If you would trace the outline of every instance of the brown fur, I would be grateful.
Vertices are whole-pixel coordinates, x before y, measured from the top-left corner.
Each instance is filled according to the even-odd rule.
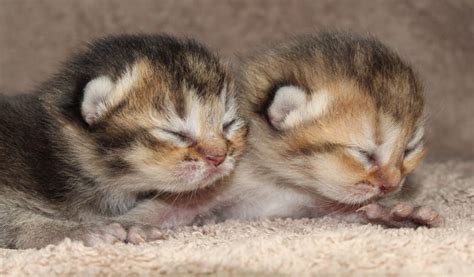
[[[164,35],[140,35],[105,38],[92,43],[87,49],[67,62],[56,76],[42,85],[35,94],[17,99],[0,99],[0,215],[0,247],[22,248],[37,247],[58,242],[67,237],[88,243],[123,241],[135,243],[148,239],[156,239],[154,230],[140,225],[169,226],[186,223],[196,209],[187,208],[187,198],[178,198],[180,194],[192,195],[201,189],[210,187],[231,172],[244,150],[246,133],[246,127],[238,112],[233,81],[226,68],[214,54],[193,40],[175,38]],[[163,194],[186,203],[159,201]]]
[[[331,213],[342,204],[358,206],[398,190],[401,186],[404,177],[415,169],[424,154],[422,135],[416,138],[417,129],[422,134],[424,100],[419,82],[411,67],[392,51],[375,39],[342,33],[322,33],[315,35],[302,36],[265,46],[243,60],[239,85],[239,89],[242,93],[243,112],[249,121],[249,149],[227,186],[216,209],[216,213],[224,218],[255,218],[280,216],[301,217]],[[283,117],[284,121],[275,121],[275,114],[270,114],[270,109],[276,105],[283,105],[281,110],[298,104],[303,101],[304,108],[291,110]],[[291,88],[283,103],[275,102],[276,96],[282,89]],[[417,143],[409,150],[408,144],[415,137]],[[298,100],[303,91],[304,100]]]
[[[259,51],[246,62],[243,71],[242,91],[248,92],[248,101],[244,101],[246,115],[253,120],[251,135],[267,141],[260,140],[262,145],[275,145],[275,137],[262,112],[270,100],[274,84],[289,84],[301,87],[309,94],[316,93],[322,89],[329,91],[332,99],[329,112],[285,133],[278,135],[280,145],[275,148],[284,160],[289,153],[300,153],[302,149],[315,149],[314,145],[326,145],[341,146],[319,151],[328,152],[343,165],[343,168],[352,174],[354,179],[365,180],[401,180],[400,174],[404,148],[422,118],[423,102],[420,86],[411,68],[405,64],[392,52],[375,40],[355,37],[343,34],[322,34],[318,36],[305,36]],[[380,116],[389,118],[402,126],[398,141],[388,164],[366,172],[354,158],[344,153],[344,148],[351,145],[351,139],[361,131],[361,125],[368,122],[374,127],[376,143],[380,144],[384,141],[380,132]],[[410,173],[420,159],[420,154],[403,163],[412,165],[402,170],[404,174]],[[393,167],[399,168],[398,172]]]

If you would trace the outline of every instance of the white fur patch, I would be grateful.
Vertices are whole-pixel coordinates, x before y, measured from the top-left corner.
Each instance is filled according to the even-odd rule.
[[[138,71],[136,67],[131,70],[127,70],[115,84],[108,76],[100,76],[90,81],[85,87],[83,101],[81,105],[81,113],[84,119],[89,125],[95,123],[100,118],[109,110],[120,102],[127,94],[131,89],[138,77]]]
[[[233,121],[233,122],[225,132],[225,136],[228,138],[232,138],[236,133],[240,129],[245,125],[245,121],[238,117],[238,106],[235,97],[227,94],[227,85],[221,93],[221,100],[224,107],[226,107],[222,121],[222,127],[227,124]],[[227,101],[227,106],[225,105]]]
[[[292,112],[293,113],[305,105],[306,101],[306,93],[298,87],[292,86],[285,86],[280,88],[276,91],[275,96],[271,105],[268,110],[268,115],[272,125],[278,129],[285,129],[285,127],[289,127],[287,120],[290,116]]]
[[[424,128],[425,127],[421,126],[416,129],[416,130],[413,136],[408,143],[405,150],[406,150],[404,159],[407,160],[411,159],[412,157],[421,153],[423,149],[423,143],[420,142],[422,141],[424,134]]]
[[[294,217],[301,216],[303,211],[301,207],[311,205],[312,201],[311,196],[307,194],[302,194],[282,186],[274,185],[272,181],[265,178],[265,176],[255,174],[247,169],[241,167],[235,171],[238,172],[232,180],[232,184],[219,196],[219,200],[223,205],[222,215],[226,218],[239,219],[255,219],[264,218],[287,217],[291,216]],[[232,205],[227,205],[228,200]]]
[[[101,76],[94,79],[87,84],[84,90],[84,96],[81,108],[81,112],[84,119],[89,125],[93,123],[105,113],[107,109],[106,99],[109,94],[114,90],[115,85],[108,76]]]
[[[202,129],[201,122],[206,122],[201,118],[204,116],[203,111],[202,103],[200,99],[193,90],[187,98],[187,109],[188,113],[185,122],[186,126],[186,130],[193,135],[197,137],[201,136]]]
[[[407,145],[407,149],[412,149],[418,145],[422,139],[424,135],[424,127],[422,126],[417,128],[413,136],[410,141],[409,141]]]
[[[228,100],[229,104],[224,114],[224,117],[222,121],[224,124],[234,120],[237,115],[237,106],[236,102],[234,98],[232,98]]]
[[[380,120],[380,131],[382,143],[378,149],[378,158],[381,164],[387,164],[390,160],[390,159],[393,154],[398,140],[402,132],[401,126],[394,124],[393,120],[385,119]]]
[[[329,92],[325,90],[318,91],[309,97],[306,94],[302,89],[294,86],[284,86],[276,92],[273,102],[268,111],[269,118],[273,126],[278,129],[287,129],[298,125],[306,121],[319,117],[327,112],[330,102]]]

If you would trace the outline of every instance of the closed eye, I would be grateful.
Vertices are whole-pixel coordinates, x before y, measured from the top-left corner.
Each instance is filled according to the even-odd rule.
[[[416,129],[412,136],[412,137],[408,143],[404,152],[404,158],[417,151],[414,151],[422,148],[420,147],[423,146],[424,142],[424,130],[423,126],[421,126]]]
[[[168,129],[162,128],[155,128],[155,134],[158,135],[158,136],[166,139],[166,138],[170,139],[171,138],[188,144],[193,142],[192,138],[186,133],[184,132],[176,131]]]
[[[164,129],[161,130],[163,131],[182,140],[186,140],[190,138],[185,134],[186,133],[180,132]]]
[[[404,158],[406,158],[410,156],[412,154],[418,150],[422,148],[423,143],[420,141],[419,143],[413,146],[409,147],[406,148],[404,152]]]
[[[368,164],[372,164],[376,163],[377,159],[376,155],[372,152],[358,147],[349,147],[348,150],[352,155],[358,159],[368,163]]]
[[[223,131],[226,132],[232,127],[232,125],[236,123],[236,119],[234,119],[228,122],[223,124]]]
[[[358,149],[359,152],[366,157],[369,162],[374,163],[376,161],[376,157],[374,153],[367,151],[363,149]]]

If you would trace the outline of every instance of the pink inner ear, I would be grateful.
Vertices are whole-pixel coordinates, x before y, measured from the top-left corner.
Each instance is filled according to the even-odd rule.
[[[282,122],[282,118],[274,117],[276,116],[271,115],[271,113],[268,113],[268,117],[271,124],[275,127],[280,126]]]
[[[292,105],[287,104],[277,108],[270,108],[268,111],[268,117],[271,124],[275,127],[279,128],[285,119],[288,115],[295,107],[290,106]]]
[[[275,127],[279,129],[283,128],[282,124],[291,112],[296,110],[304,105],[305,101],[306,93],[301,89],[297,87],[291,86],[285,86],[280,88],[279,88],[274,97],[273,102],[268,109],[267,113],[270,123]]]
[[[91,112],[82,112],[82,115],[84,119],[89,125],[93,124],[96,120],[97,119],[97,115],[95,113]]]
[[[267,113],[270,122],[273,126],[278,128],[284,120],[285,117],[287,113],[284,110],[276,108],[270,108]]]

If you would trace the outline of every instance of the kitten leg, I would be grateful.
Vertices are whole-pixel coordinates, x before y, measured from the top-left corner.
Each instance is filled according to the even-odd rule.
[[[420,226],[435,227],[442,225],[443,220],[440,214],[431,208],[422,206],[417,207],[405,202],[401,202],[391,208],[385,207],[378,203],[371,203],[357,210],[360,213],[366,218],[368,222],[380,224],[388,227],[397,228],[404,227],[415,228]]]
[[[106,243],[125,242],[127,233],[126,230],[119,223],[105,223],[101,222],[93,223],[81,223],[73,221],[61,220],[25,209],[10,206],[6,206],[0,203],[0,247],[17,248],[40,248],[50,244],[57,244],[66,238],[74,240],[83,241],[85,245],[92,246],[101,243]]]
[[[114,218],[114,221],[121,222],[127,226],[132,226],[134,225],[145,230],[138,232],[141,233],[156,233],[161,229],[172,228],[172,227],[188,225],[192,224],[201,210],[198,208],[190,207],[184,206],[186,207],[173,206],[156,199],[149,199],[142,202],[124,214]],[[157,229],[154,231],[151,229],[153,228]],[[162,236],[157,235],[160,239]],[[136,231],[135,227],[132,231]],[[154,237],[152,234],[150,237]]]

